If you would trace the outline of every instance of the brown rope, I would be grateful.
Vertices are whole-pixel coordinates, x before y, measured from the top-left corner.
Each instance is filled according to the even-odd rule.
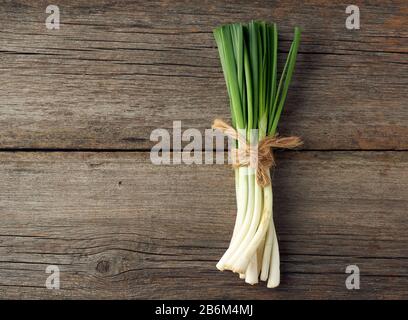
[[[234,150],[232,158],[234,168],[246,166],[251,167],[256,169],[256,176],[257,182],[262,188],[270,184],[270,178],[268,174],[270,168],[275,165],[275,162],[272,148],[285,148],[290,149],[302,145],[302,142],[300,138],[295,136],[287,137],[278,137],[278,135],[271,136],[267,136],[256,145],[254,147],[247,143],[246,137],[240,134],[232,127],[220,119],[215,119],[212,128],[220,131],[229,137],[239,142],[239,148]]]

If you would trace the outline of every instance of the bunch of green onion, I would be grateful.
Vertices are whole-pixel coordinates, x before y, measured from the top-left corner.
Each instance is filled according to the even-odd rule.
[[[277,60],[278,52],[278,33],[276,24],[254,21],[247,24],[233,24],[222,26],[214,30],[215,37],[226,82],[231,107],[232,125],[237,131],[245,134],[248,143],[252,144],[262,140],[266,136],[275,135],[285,101],[295,65],[300,39],[300,30],[296,27],[294,33],[294,39],[290,47],[286,62],[278,80]],[[259,279],[266,281],[269,288],[278,286],[280,282],[280,261],[278,243],[272,215],[273,196],[271,183],[264,187],[258,185],[255,178],[256,169],[249,167],[238,167],[235,171],[237,210],[235,226],[229,247],[217,264],[217,268],[221,270],[230,270],[240,274],[240,278],[244,278],[247,283],[253,284],[258,283]],[[254,128],[256,133],[254,137]]]

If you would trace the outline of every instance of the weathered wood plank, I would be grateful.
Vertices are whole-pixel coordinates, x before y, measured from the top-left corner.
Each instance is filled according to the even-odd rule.
[[[361,31],[347,31],[344,26],[348,2],[310,1],[301,5],[296,1],[169,1],[165,0],[143,1],[59,1],[62,25],[60,30],[47,30],[44,23],[46,16],[44,2],[20,0],[7,2],[0,7],[1,28],[0,33],[0,148],[90,148],[141,149],[150,147],[149,134],[156,127],[170,128],[173,120],[181,120],[184,127],[207,128],[214,117],[228,118],[228,104],[224,82],[211,30],[222,23],[260,19],[278,22],[281,27],[281,51],[287,51],[293,25],[300,25],[304,30],[297,68],[282,124],[281,132],[302,135],[305,139],[304,149],[408,149],[407,74],[407,13],[405,1],[354,1],[361,9]]]
[[[215,263],[227,246],[234,221],[234,184],[231,171],[226,165],[188,166],[154,166],[149,163],[148,153],[48,153],[36,152],[0,153],[0,273],[0,298],[7,298],[226,298],[268,299],[319,298],[408,298],[408,236],[406,231],[408,200],[408,152],[313,152],[283,152],[277,155],[279,166],[274,175],[275,213],[282,256],[282,286],[276,290],[270,290],[261,285],[250,287],[228,272],[222,273],[215,270]],[[356,263],[361,269],[361,290],[349,291],[345,288],[345,267]],[[46,276],[45,269],[49,264],[58,265],[61,271],[61,290],[48,290],[44,288]]]

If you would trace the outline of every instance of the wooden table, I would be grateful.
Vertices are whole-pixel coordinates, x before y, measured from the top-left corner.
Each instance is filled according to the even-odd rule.
[[[26,0],[1,2],[0,13],[0,298],[143,298],[316,299],[408,298],[408,63],[407,1],[352,1],[361,8],[361,30],[346,30],[346,1],[172,1],[168,0],[132,1],[57,1],[62,15],[60,30],[45,29],[46,3]],[[174,120],[182,121],[183,128],[208,129],[215,116],[230,120],[227,95],[218,55],[211,30],[221,24],[252,19],[276,21],[280,28],[280,53],[286,56],[295,24],[302,27],[303,35],[294,79],[281,123],[280,133],[301,135],[305,142],[300,151],[277,152],[278,167],[274,174],[275,215],[282,256],[282,284],[277,290],[267,289],[264,284],[251,287],[231,273],[217,271],[214,265],[228,245],[234,221],[235,203],[233,174],[227,165],[179,165],[157,166],[150,163],[150,132],[156,128],[171,128]],[[345,285],[347,265],[358,265],[361,275],[360,290],[348,290]],[[47,265],[57,265],[60,269],[60,290],[50,290],[45,287]]]

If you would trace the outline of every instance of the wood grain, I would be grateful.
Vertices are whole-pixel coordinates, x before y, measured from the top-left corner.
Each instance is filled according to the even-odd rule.
[[[0,217],[0,298],[173,298],[178,299],[199,298],[276,299],[315,298],[319,299],[408,298],[408,237],[406,233],[408,200],[408,152],[314,152],[280,152],[277,157],[279,166],[274,175],[275,213],[282,255],[282,286],[276,290],[267,289],[264,285],[253,287],[246,285],[233,274],[216,270],[215,263],[227,246],[233,226],[235,205],[233,174],[226,165],[183,165],[155,166],[150,163],[148,153],[120,152],[111,153],[57,152],[34,152],[0,153]],[[359,265],[361,272],[361,290],[350,291],[345,288],[345,267],[351,264]],[[45,289],[45,268],[50,264],[59,266],[61,271],[61,290]]]
[[[61,12],[61,30],[46,30],[45,25],[47,1],[18,0],[6,2],[0,9],[1,28],[0,33],[0,149],[28,148],[57,149],[145,149],[151,147],[150,134],[154,128],[171,128],[173,120],[181,120],[184,128],[208,129],[214,117],[230,118],[225,86],[211,30],[222,23],[260,19],[277,22],[281,30],[281,54],[287,52],[293,26],[298,25],[303,28],[303,37],[295,76],[287,103],[287,109],[282,120],[281,133],[302,135],[305,140],[304,149],[357,149],[374,150],[408,149],[407,74],[407,9],[405,1],[354,1],[361,9],[361,30],[351,32],[345,28],[345,8],[350,3],[341,1],[308,1],[299,6],[299,1],[171,1],[167,0],[139,1],[58,1]]]
[[[0,226],[0,298],[38,298],[255,299],[408,299],[408,156],[407,65],[408,41],[406,1],[353,1],[361,10],[361,30],[349,31],[344,27],[348,2],[320,0],[304,1],[267,1],[163,0],[141,1],[120,0],[58,1],[61,12],[61,30],[45,29],[47,1],[2,1],[0,8]],[[207,129],[215,116],[229,119],[228,101],[218,56],[211,30],[221,24],[252,19],[275,21],[279,24],[281,63],[288,50],[294,25],[299,25],[303,31],[297,66],[280,129],[282,134],[297,134],[305,139],[302,151],[278,153],[278,168],[274,174],[275,214],[282,257],[282,285],[275,290],[245,285],[235,274],[217,272],[215,264],[227,246],[233,226],[235,205],[233,176],[228,166],[206,165],[153,166],[149,161],[150,133],[155,128],[171,128],[173,120],[182,121],[183,128]],[[359,265],[361,272],[361,290],[350,291],[345,288],[345,267],[351,264]],[[61,271],[61,290],[45,289],[47,265],[58,265]]]

